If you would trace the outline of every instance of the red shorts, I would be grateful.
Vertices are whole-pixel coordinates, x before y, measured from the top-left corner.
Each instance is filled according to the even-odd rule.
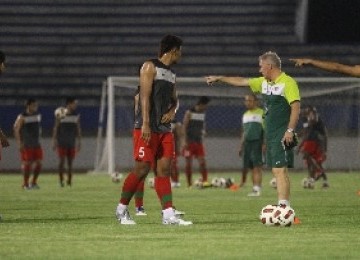
[[[307,153],[319,163],[325,161],[326,157],[326,156],[322,151],[320,147],[317,142],[313,141],[304,141],[301,147],[300,151],[303,153]]]
[[[65,157],[74,159],[76,154],[76,149],[74,148],[70,148],[58,147],[57,150],[59,159],[60,158],[64,158]]]
[[[43,151],[41,147],[36,147],[38,148],[25,148],[20,152],[21,156],[21,160],[24,161],[33,161],[42,160],[43,158]]]
[[[203,157],[205,156],[205,152],[204,145],[201,143],[189,143],[187,149],[184,149],[183,154],[184,157],[193,157],[191,156],[199,157]]]
[[[133,134],[134,155],[134,159],[138,161],[150,162],[153,164],[155,159],[159,159],[164,157],[169,158],[173,158],[174,152],[174,144],[173,135],[171,132],[161,133],[151,133],[150,141],[147,145],[141,137],[141,129],[134,129]]]

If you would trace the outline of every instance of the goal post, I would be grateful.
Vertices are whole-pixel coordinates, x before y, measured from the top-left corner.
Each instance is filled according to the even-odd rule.
[[[357,154],[360,147],[359,135],[360,123],[359,111],[360,85],[360,79],[355,78],[339,77],[313,78],[302,77],[295,78],[299,85],[303,104],[311,104],[318,107],[321,115],[330,131],[330,135],[334,136],[334,142],[333,146],[342,149],[345,157],[342,163],[336,163],[328,160],[328,164],[333,168],[360,169],[359,161],[352,155],[347,157],[347,154]],[[131,133],[133,124],[133,97],[139,83],[139,77],[123,77],[109,76],[103,84],[99,110],[99,123],[94,164],[94,172],[99,172],[111,174],[119,170],[128,169],[133,166]],[[177,90],[180,102],[179,115],[177,119],[181,121],[181,116],[185,110],[195,103],[197,98],[204,95],[210,97],[211,101],[207,114],[208,138],[212,139],[209,145],[209,155],[213,154],[214,158],[210,159],[209,165],[210,169],[213,162],[217,167],[226,169],[240,168],[240,159],[236,157],[230,160],[221,157],[225,152],[219,153],[229,146],[235,147],[238,142],[238,132],[241,125],[241,116],[244,111],[243,100],[244,95],[250,92],[249,88],[241,88],[227,87],[223,84],[217,83],[210,87],[205,83],[205,79],[201,77],[178,77],[177,82]],[[119,140],[126,140],[126,143],[118,144]],[[335,154],[329,157],[337,158]],[[351,147],[346,147],[348,143]]]

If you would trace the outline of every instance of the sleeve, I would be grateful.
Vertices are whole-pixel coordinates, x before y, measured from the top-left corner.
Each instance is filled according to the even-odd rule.
[[[250,88],[253,91],[251,92],[257,93],[261,93],[262,88],[261,88],[263,80],[264,82],[264,77],[259,77],[257,78],[250,78],[248,81]]]
[[[286,83],[285,92],[285,98],[289,104],[293,103],[295,101],[300,101],[300,95],[298,86],[295,80],[291,79]]]

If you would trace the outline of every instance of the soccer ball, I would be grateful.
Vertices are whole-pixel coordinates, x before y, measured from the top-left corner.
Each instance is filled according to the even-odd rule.
[[[269,226],[273,226],[278,224],[278,218],[277,220],[274,216],[275,211],[277,207],[277,205],[265,205],[267,206],[263,207],[260,213],[260,217],[259,215],[260,220],[264,225]]]
[[[220,179],[216,177],[212,179],[211,183],[213,187],[220,187],[221,186]]]
[[[314,189],[315,185],[315,183],[314,179],[310,178],[304,178],[302,181],[302,187],[306,189]]]
[[[122,180],[123,176],[123,174],[116,172],[114,172],[111,176],[111,178],[112,182],[117,183],[118,183]]]
[[[153,178],[148,178],[148,182],[147,182],[149,187],[151,188],[155,188],[155,179]]]
[[[260,219],[263,224],[267,226],[283,226],[288,227],[292,225],[294,221],[295,216],[295,212],[290,206],[282,205],[267,205],[261,210],[260,215]]]
[[[276,220],[278,224],[278,225],[288,227],[292,225],[294,221],[295,215],[295,211],[289,206],[284,205],[281,205],[277,206],[273,214],[273,216]]]
[[[65,117],[67,113],[67,109],[64,107],[59,107],[55,109],[54,114],[56,118],[60,118],[61,119]]]
[[[226,188],[227,182],[228,181],[224,178],[221,178],[219,179],[220,185],[219,187],[224,188]]]
[[[195,186],[195,187],[200,189],[203,188],[203,184],[202,179],[198,179],[194,181],[193,186]]]
[[[276,189],[277,188],[277,184],[275,176],[274,179],[273,177],[269,183],[272,188]]]
[[[226,185],[225,183],[226,187],[226,188],[230,188],[234,183],[234,179],[232,178],[227,178],[226,181]]]

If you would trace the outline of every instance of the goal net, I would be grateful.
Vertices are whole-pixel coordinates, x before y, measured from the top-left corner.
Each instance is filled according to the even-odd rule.
[[[359,158],[360,144],[359,134],[360,128],[360,111],[359,107],[360,87],[360,79],[350,78],[296,78],[300,88],[302,107],[309,105],[315,106],[328,131],[329,136],[326,168],[333,170],[344,170],[348,171],[360,169],[360,162]],[[244,100],[244,95],[251,91],[247,88],[237,88],[221,84],[215,84],[211,87],[207,86],[203,78],[193,78],[179,77],[177,81],[177,88],[180,102],[180,106],[176,116],[177,121],[182,122],[185,111],[196,104],[197,100],[201,96],[207,96],[211,99],[206,115],[206,128],[205,145],[209,170],[239,170],[242,166],[242,160],[238,157],[239,141],[242,115],[245,111]],[[125,171],[131,169],[134,163],[132,156],[133,152],[132,140],[134,95],[138,85],[138,77],[109,77],[103,84],[99,118],[99,125],[94,164],[95,172],[105,172],[111,174],[116,171]],[[301,156],[296,156],[295,168],[304,168]],[[182,159],[179,167],[183,166]]]

